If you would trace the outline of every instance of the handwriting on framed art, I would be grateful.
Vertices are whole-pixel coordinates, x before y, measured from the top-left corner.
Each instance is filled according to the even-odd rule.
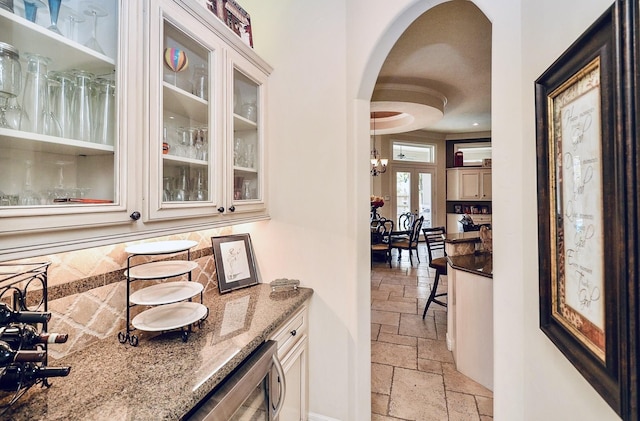
[[[553,210],[551,227],[555,232],[555,251],[552,255],[552,316],[578,337],[596,355],[604,361],[605,356],[604,289],[602,181],[600,57],[596,58],[548,96],[552,139],[551,154],[556,158],[550,197]]]

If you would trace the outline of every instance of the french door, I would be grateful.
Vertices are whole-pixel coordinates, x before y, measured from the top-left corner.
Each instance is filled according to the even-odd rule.
[[[424,217],[423,227],[431,227],[434,220],[434,205],[435,169],[424,167],[394,166],[393,171],[392,191],[393,197],[392,203],[396,224],[401,213],[411,212]]]

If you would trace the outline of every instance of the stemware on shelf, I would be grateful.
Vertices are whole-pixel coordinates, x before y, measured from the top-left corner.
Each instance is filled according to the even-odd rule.
[[[35,192],[33,188],[32,179],[32,161],[28,160],[25,163],[25,178],[22,191],[20,195],[20,205],[27,206],[34,206],[40,204],[40,195]]]
[[[19,130],[23,119],[28,119],[28,117],[20,105],[18,101],[18,97],[13,97],[8,100],[5,114],[6,120],[8,127],[15,130]]]
[[[91,104],[92,100],[92,90],[91,86],[94,75],[92,73],[80,70],[72,71],[75,78],[75,83],[72,96],[71,107],[71,128],[71,138],[86,141],[91,141],[92,131],[91,132],[92,122]]]
[[[7,121],[5,114],[9,104],[9,100],[16,97],[20,93],[21,85],[21,66],[19,60],[19,52],[14,46],[0,41],[0,127],[12,128]]]
[[[25,16],[26,19],[32,22],[36,22],[38,9],[41,8],[46,7],[45,3],[40,0],[24,0]]]
[[[62,36],[62,34],[57,25],[60,9],[61,4],[61,0],[48,0],[48,3],[50,12],[51,24],[48,29]]]
[[[61,14],[64,20],[68,21],[67,30],[67,38],[72,39],[70,40],[78,41],[77,32],[77,24],[84,22],[86,21],[84,15],[73,9],[62,4],[61,9]]]
[[[107,16],[108,12],[104,9],[98,5],[94,3],[86,3],[85,5],[84,14],[88,16],[93,18],[92,34],[88,41],[84,45],[104,55],[104,51],[100,45],[97,39],[97,32],[98,18]]]
[[[50,112],[49,105],[47,67],[51,60],[47,57],[36,54],[27,53],[27,69],[25,77],[25,85],[23,93],[23,109],[29,119],[22,119],[20,127],[22,131],[27,131],[55,136],[60,136],[60,125],[57,120]]]

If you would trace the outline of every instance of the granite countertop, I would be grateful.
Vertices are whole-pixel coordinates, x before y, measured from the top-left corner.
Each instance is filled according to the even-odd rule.
[[[470,254],[451,256],[447,256],[449,263],[453,269],[461,270],[478,275],[492,278],[492,253],[484,252],[477,252]]]
[[[449,233],[445,234],[445,243],[458,243],[477,242],[481,241],[479,237],[479,231],[468,231],[470,232],[465,232]]]
[[[260,284],[221,295],[217,291],[205,293],[204,302],[211,312],[201,327],[194,327],[187,342],[183,342],[179,330],[146,338],[141,334],[138,347],[119,343],[116,332],[111,336],[80,351],[58,360],[50,361],[49,366],[72,366],[68,377],[51,379],[51,388],[32,387],[0,418],[14,421],[27,420],[136,420],[177,420],[199,402],[308,299],[312,296],[313,290],[308,288],[272,293],[269,284]]]

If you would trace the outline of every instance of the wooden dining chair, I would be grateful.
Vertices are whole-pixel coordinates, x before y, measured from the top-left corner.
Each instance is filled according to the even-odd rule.
[[[374,231],[372,228],[371,237],[371,258],[372,264],[375,256],[382,254],[384,254],[386,263],[387,261],[390,268],[392,267],[391,254],[391,244],[392,246],[391,235],[394,227],[394,223],[392,220],[384,219],[380,219]]]
[[[398,260],[402,259],[401,258],[401,254],[402,250],[408,250],[410,263],[412,266],[412,250],[416,250],[416,255],[418,262],[420,262],[418,250],[417,248],[419,240],[420,232],[424,218],[422,217],[415,219],[407,238],[392,238],[392,248],[398,249]]]
[[[441,226],[442,227],[424,228],[422,229],[427,247],[429,262],[429,267],[435,269],[436,273],[433,285],[425,306],[423,313],[423,319],[425,318],[429,305],[433,302],[447,308],[447,303],[438,299],[437,297],[447,296],[447,292],[441,293],[437,293],[438,286],[441,275],[447,275],[447,261],[445,247],[444,235],[446,231],[445,227]]]

